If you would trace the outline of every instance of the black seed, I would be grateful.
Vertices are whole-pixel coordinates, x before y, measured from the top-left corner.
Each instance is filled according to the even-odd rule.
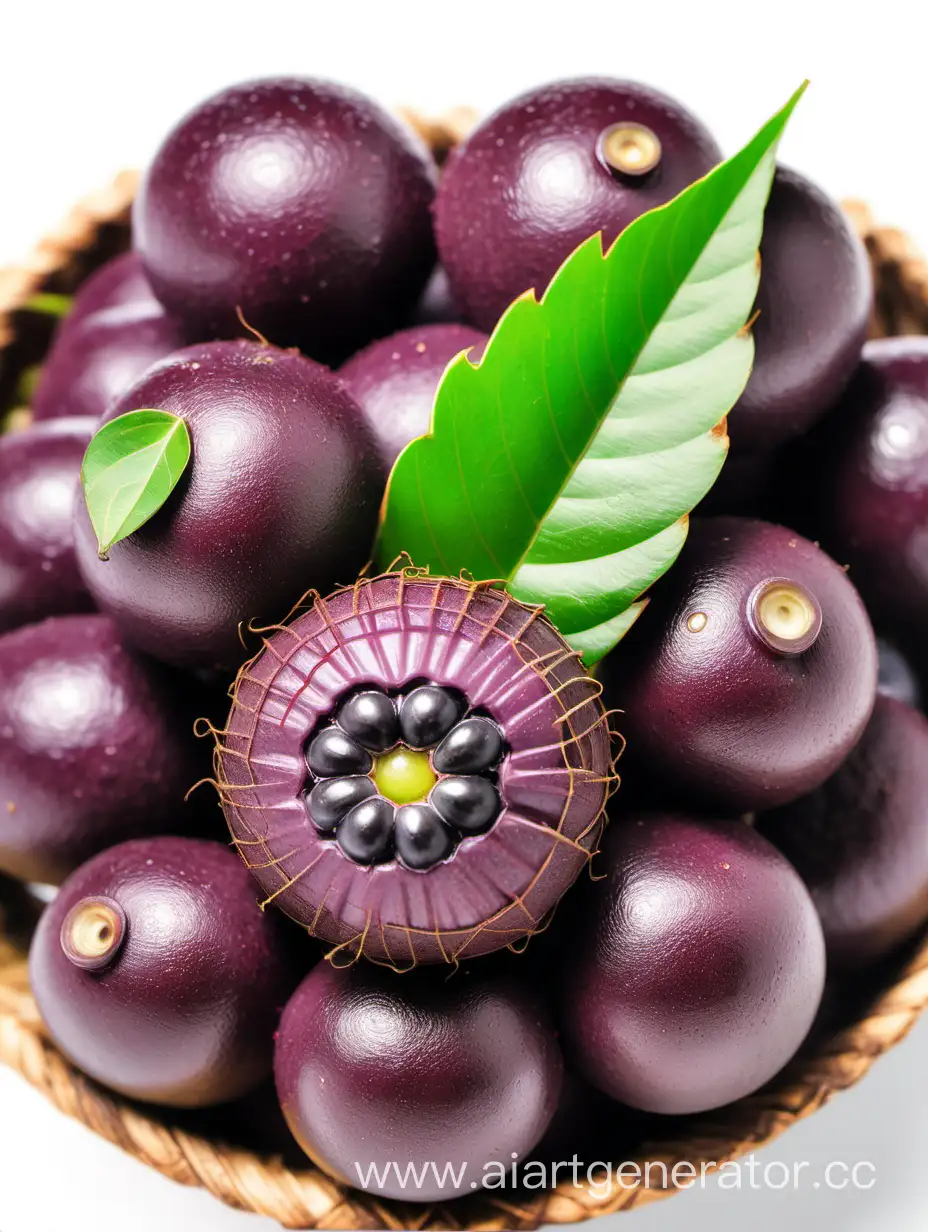
[[[317,830],[323,833],[331,833],[349,810],[375,793],[375,788],[371,779],[365,776],[349,776],[321,781],[305,796],[310,818]]]
[[[339,846],[348,857],[360,864],[372,864],[384,862],[392,857],[395,807],[382,797],[374,797],[363,801],[352,808],[338,827],[336,836]]]
[[[396,813],[395,845],[398,856],[407,867],[419,870],[427,869],[449,856],[455,845],[453,837],[435,810],[427,804],[417,803],[402,806]]]
[[[307,763],[311,771],[320,777],[331,777],[337,775],[364,775],[370,771],[373,763],[369,754],[337,727],[330,727],[319,733],[310,744],[307,754]]]
[[[496,786],[486,779],[472,776],[462,777],[448,777],[440,780],[432,790],[429,801],[447,824],[468,835],[482,833],[492,825],[502,809],[502,803]]]
[[[438,686],[422,686],[409,693],[402,701],[399,714],[400,727],[404,741],[413,749],[430,748],[439,743],[458,720],[462,711],[460,700],[454,692]]]
[[[491,769],[501,758],[503,751],[502,736],[495,724],[486,719],[475,717],[460,722],[449,732],[433,755],[433,766],[441,774],[469,774],[478,773]]]
[[[338,724],[364,748],[374,753],[384,752],[396,744],[399,734],[399,728],[394,701],[381,691],[367,690],[351,697],[342,704],[336,715]]]

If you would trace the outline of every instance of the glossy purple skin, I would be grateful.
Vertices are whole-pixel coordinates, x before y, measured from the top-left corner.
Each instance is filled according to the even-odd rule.
[[[461,323],[461,312],[453,300],[447,275],[442,266],[437,264],[417,304],[413,314],[414,323],[420,325]]]
[[[427,1172],[421,1185],[402,1186],[391,1172],[383,1186],[370,1186],[378,1196],[425,1202],[444,1200],[479,1187],[485,1163],[523,1157],[541,1138],[556,1109],[564,1068],[550,1017],[542,998],[510,976],[484,978],[461,972],[449,979],[427,979],[428,972],[399,976],[362,963],[344,970],[322,962],[302,983],[282,1016],[275,1056],[276,1087],[292,1133],[313,1160],[344,1183],[357,1187],[371,1165],[387,1169],[393,1160],[403,1177],[406,1165],[450,1161],[468,1165],[457,1189],[449,1176],[443,1188]]]
[[[208,772],[208,758],[192,731],[197,703],[165,669],[141,659],[127,648],[110,618],[96,614],[53,617],[0,636],[0,869],[24,880],[57,884],[82,862],[111,844],[143,835],[189,829],[197,816],[197,805],[184,803],[187,791]]]
[[[208,344],[180,351],[153,369],[112,407],[107,419],[144,406],[170,411],[184,419],[192,437],[192,461],[165,506],[137,532],[111,549],[108,562],[98,561],[96,540],[83,502],[79,503],[76,534],[78,559],[84,578],[99,607],[115,617],[131,642],[157,658],[188,668],[210,669],[236,667],[245,657],[238,634],[239,621],[282,619],[306,591],[352,580],[370,557],[385,474],[372,436],[358,407],[328,371],[309,359],[247,341]]]
[[[523,94],[491,115],[450,155],[441,178],[434,209],[437,242],[453,295],[467,320],[489,333],[508,304],[531,287],[540,296],[562,262],[582,242],[600,230],[608,246],[635,217],[666,202],[721,161],[721,154],[712,136],[691,114],[666,95],[634,82],[589,78],[555,83]],[[662,146],[662,160],[650,174],[639,177],[620,177],[600,161],[596,148],[601,132],[620,121],[644,124],[658,136]]]
[[[917,709],[921,704],[921,687],[917,676],[911,664],[894,645],[881,638],[877,638],[878,662],[877,692]]]
[[[815,527],[824,545],[838,561],[847,566],[879,629],[918,659],[924,659],[923,645],[928,614],[928,338],[899,338],[867,343],[864,360],[844,398],[823,426],[819,446],[826,452],[825,465],[815,469],[818,507]]]
[[[268,648],[242,670],[217,760],[225,814],[236,844],[268,897],[313,934],[341,948],[343,961],[352,953],[405,968],[422,963],[449,962],[498,950],[532,932],[586,865],[598,839],[611,767],[608,731],[597,687],[545,617],[498,591],[444,579],[415,580],[393,574],[332,595],[268,640]],[[473,707],[483,707],[500,726],[509,751],[498,769],[504,810],[487,834],[463,839],[449,859],[420,872],[394,861],[370,867],[356,864],[314,829],[301,796],[307,778],[303,750],[309,734],[355,683],[374,683],[390,691],[419,679],[459,689]]]
[[[761,249],[761,279],[755,309],[759,314],[753,326],[755,362],[747,387],[728,419],[734,459],[766,452],[806,430],[831,407],[853,375],[866,338],[873,298],[872,274],[866,250],[842,210],[815,185],[796,172],[781,167],[777,169],[766,212]]]
[[[632,1107],[663,1114],[689,1114],[715,1108],[748,1095],[773,1077],[798,1049],[814,1020],[825,983],[825,946],[813,904],[799,876],[773,846],[742,822],[700,822],[678,815],[616,817],[608,828],[597,867],[605,876],[588,887],[561,973],[560,1011],[565,1059],[593,1084]]]
[[[862,734],[874,702],[877,670],[875,639],[861,600],[842,569],[809,541],[782,527],[745,518],[694,519],[686,546],[630,635],[604,663],[601,673],[608,705],[622,709],[628,759],[643,764],[679,797],[729,814],[783,804],[815,788],[835,770]],[[810,649],[796,656],[770,650],[751,630],[747,612],[750,597],[759,583],[781,577],[800,584],[817,599],[823,614],[822,630]],[[686,621],[695,612],[709,616],[702,631],[691,631]]]
[[[106,309],[87,317],[57,338],[43,367],[32,405],[33,419],[41,420],[72,416],[100,418],[125,391],[152,365],[180,347],[183,340],[178,325],[157,306],[144,303],[129,303]]]
[[[90,1077],[131,1098],[177,1107],[201,1107],[238,1098],[256,1087],[273,1069],[273,1037],[281,1010],[297,980],[276,918],[258,909],[253,884],[232,852],[219,843],[185,838],[162,837],[124,843],[100,854],[72,874],[41,919],[30,950],[30,981],[43,1021],[59,1048]],[[124,942],[109,964],[96,972],[74,965],[61,946],[62,926],[69,910],[85,898],[112,898],[128,919]]]
[[[140,256],[133,252],[125,252],[107,261],[80,285],[74,297],[70,310],[58,327],[55,340],[56,344],[62,336],[78,326],[88,317],[100,311],[126,305],[145,305],[164,313],[142,269]]]
[[[134,241],[154,290],[167,309],[184,320],[190,341],[243,334],[236,310],[276,346],[298,345],[318,359],[333,360],[398,325],[416,302],[436,259],[429,212],[436,172],[430,156],[415,134],[363,95],[348,88],[317,80],[277,79],[243,84],[219,93],[190,112],[165,139],[140,187],[133,214]]]
[[[78,571],[73,545],[73,513],[82,458],[94,430],[95,420],[71,418],[33,425],[21,432],[0,436],[0,633],[51,615],[90,611],[94,606]]]
[[[478,331],[461,324],[433,324],[411,328],[375,342],[354,356],[339,370],[339,376],[363,411],[378,440],[385,464],[390,468],[400,452],[411,440],[428,432],[437,388],[448,363],[462,350],[472,348],[470,359],[476,363],[488,338]]]
[[[757,826],[795,866],[807,884],[821,919],[832,968],[847,970],[861,969],[887,955],[928,920],[928,721],[920,714],[893,698],[879,697],[863,738],[837,772],[816,791],[786,807],[761,816]]]

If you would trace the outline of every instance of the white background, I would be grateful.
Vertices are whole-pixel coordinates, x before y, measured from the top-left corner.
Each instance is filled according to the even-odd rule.
[[[554,77],[598,73],[641,79],[677,95],[711,126],[728,153],[742,143],[806,76],[813,80],[782,146],[783,157],[837,196],[864,196],[883,220],[906,228],[928,249],[928,88],[925,83],[928,18],[923,0],[890,0],[856,8],[852,0],[693,0],[679,4],[666,0],[494,1],[328,0],[128,3],[0,0],[0,265],[17,260],[81,195],[106,183],[119,168],[142,165],[168,127],[197,99],[234,80],[275,73],[320,74],[346,81],[382,99],[434,112],[465,101],[486,110],[523,88]],[[823,1225],[853,1232],[922,1232],[928,1222],[928,1192],[923,1161],[928,1150],[928,1022],[863,1083],[759,1156],[759,1160],[874,1162],[877,1182],[867,1193],[821,1189],[692,1193],[645,1209],[606,1232],[698,1229],[771,1231],[789,1222],[791,1232],[816,1232]],[[259,1232],[270,1223],[225,1210],[205,1195],[175,1187],[48,1109],[18,1078],[0,1070],[0,1232],[156,1232],[197,1227],[198,1232]]]

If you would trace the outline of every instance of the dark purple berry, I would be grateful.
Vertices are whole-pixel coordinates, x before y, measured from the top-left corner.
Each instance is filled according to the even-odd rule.
[[[406,866],[413,869],[428,869],[450,855],[454,847],[454,839],[435,809],[426,803],[411,803],[403,806],[396,811],[394,840],[397,854]]]
[[[198,705],[186,684],[164,669],[140,657],[127,647],[113,621],[103,615],[75,615],[51,618],[0,636],[0,869],[25,880],[58,884],[80,863],[112,844],[144,835],[191,829],[200,801],[184,802],[189,789],[206,773],[202,750],[192,731]]]
[[[294,994],[283,1015],[274,1056],[277,1091],[291,1132],[313,1161],[347,1185],[368,1187],[378,1198],[440,1202],[482,1186],[488,1161],[501,1161],[504,1167],[529,1153],[543,1135],[554,1114],[562,1084],[563,1065],[547,1006],[539,995],[510,974],[460,972],[448,979],[430,979],[428,972],[409,972],[401,978],[363,962],[341,970],[321,962]],[[445,1160],[455,1160],[455,1180],[442,1173]],[[414,1160],[418,1179],[407,1179],[406,1166]],[[438,1180],[424,1163],[440,1160]],[[371,1164],[380,1172],[381,1184],[376,1183]],[[421,884],[422,874],[407,873]]]
[[[778,1072],[799,1048],[817,1013],[825,979],[825,952],[821,928],[809,895],[796,872],[764,838],[742,822],[697,822],[681,816],[628,816],[611,821],[596,867],[603,876],[587,886],[566,939],[559,1002],[566,1060],[591,1083],[632,1107],[665,1114],[686,1114],[719,1107],[750,1094]]]
[[[337,727],[331,727],[324,730],[312,740],[307,751],[307,764],[313,773],[323,778],[338,775],[367,775],[374,764],[369,753]]]
[[[878,628],[920,665],[924,659],[924,633],[928,619],[928,570],[924,565],[928,503],[928,338],[898,338],[867,343],[864,360],[844,398],[821,427],[817,444],[824,458],[820,463],[817,456],[811,488],[816,497],[814,529],[828,551],[849,570]]]
[[[470,359],[476,363],[487,340],[486,335],[461,324],[435,324],[406,330],[373,343],[350,359],[340,370],[339,375],[363,411],[379,443],[385,464],[391,466],[402,449],[412,440],[429,432],[435,396],[442,376],[450,361],[462,350],[472,348]]]
[[[50,616],[92,610],[93,603],[78,571],[73,542],[74,507],[82,458],[94,430],[95,420],[71,418],[34,425],[20,432],[0,436],[0,633]]]
[[[916,674],[908,661],[897,648],[883,638],[877,638],[878,666],[877,693],[892,698],[916,709],[921,706],[921,688]]]
[[[55,338],[56,347],[63,336],[77,327],[87,318],[101,311],[129,305],[145,305],[151,310],[164,312],[143,272],[140,256],[134,252],[124,252],[106,262],[81,284],[75,295],[69,311],[59,325]]]
[[[609,704],[622,711],[629,765],[644,767],[666,793],[727,812],[743,812],[787,802],[817,786],[835,770],[860,737],[872,709],[876,685],[876,646],[867,613],[843,570],[813,544],[788,529],[744,518],[693,519],[688,543],[636,627],[603,664],[602,676]]]
[[[464,720],[453,728],[443,740],[433,755],[433,764],[436,770],[444,774],[463,775],[480,773],[491,769],[498,763],[504,751],[503,740],[496,724],[482,717],[472,717]]]
[[[606,718],[598,687],[541,612],[517,602],[498,588],[449,579],[389,574],[322,598],[275,634],[239,675],[231,714],[218,738],[216,762],[223,806],[234,840],[268,899],[319,937],[346,951],[400,967],[454,961],[502,948],[531,934],[583,868],[597,842],[607,792],[613,777]],[[420,714],[430,718],[455,701],[433,735],[452,722],[468,736],[465,749],[482,771],[494,775],[496,811],[475,841],[460,841],[468,825],[447,827],[449,853],[439,858],[437,842],[413,869],[392,853],[395,806],[424,805],[447,779],[430,748],[411,748],[402,737],[395,747],[374,757],[371,777],[379,794],[361,802],[321,834],[306,805],[318,785],[305,760],[307,743],[326,731],[340,731],[335,720],[348,699],[375,689],[408,702],[416,694],[431,701]]]
[[[40,921],[30,952],[31,985],[47,1030],[61,1050],[90,1077],[129,1097],[179,1107],[200,1107],[234,1099],[257,1087],[272,1068],[273,1038],[280,1011],[297,980],[276,920],[258,909],[253,884],[232,852],[220,844],[182,838],[158,838],[125,843],[100,854],[71,875]]]
[[[747,387],[728,419],[734,458],[763,454],[804,431],[831,407],[853,375],[867,334],[873,294],[870,264],[864,247],[841,208],[805,177],[781,167],[776,173],[765,215],[761,252],[761,273],[754,326],[755,360]]]
[[[433,807],[447,824],[466,834],[481,834],[495,821],[502,807],[498,789],[489,780],[474,776],[442,778],[436,785],[429,798]]]
[[[383,469],[359,409],[326,369],[301,356],[243,340],[187,348],[156,367],[113,406],[106,419],[143,407],[172,412],[185,420],[192,440],[191,463],[166,504],[138,531],[113,547],[106,562],[98,560],[96,539],[83,503],[79,501],[76,541],[82,574],[97,604],[112,615],[135,644],[154,657],[192,669],[222,668],[242,662],[239,624],[253,620],[279,620],[313,586],[325,592],[339,581],[351,581],[370,556],[384,480]]]
[[[422,686],[410,692],[403,700],[400,706],[399,717],[401,732],[404,740],[412,749],[426,749],[438,744],[451,729],[461,716],[460,699],[450,690],[433,686]]]
[[[860,742],[833,776],[810,795],[758,818],[759,829],[783,852],[807,883],[822,922],[831,965],[837,969],[860,969],[886,956],[924,924],[928,916],[928,723],[922,715],[890,697],[878,697],[873,715]]]
[[[329,779],[318,782],[308,794],[307,805],[312,822],[320,832],[331,833],[351,809],[375,793],[375,786],[369,777],[362,775]]]
[[[134,242],[155,292],[168,309],[183,319],[190,341],[242,335],[242,318],[277,346],[297,345],[316,358],[329,360],[397,327],[414,305],[435,263],[430,214],[436,168],[417,136],[360,93],[327,82],[294,78],[257,81],[226,89],[192,110],[165,139],[140,187],[134,210]]]
[[[344,854],[359,865],[376,864],[389,859],[393,855],[395,806],[389,801],[375,795],[354,806],[339,825],[337,831],[337,842]]]
[[[337,711],[338,725],[359,744],[372,753],[380,753],[392,748],[398,739],[399,729],[395,705],[392,700],[380,691],[366,690],[348,699]]]
[[[443,171],[435,204],[436,237],[453,296],[467,320],[489,333],[512,300],[533,287],[539,297],[560,265],[578,245],[600,231],[607,247],[638,215],[667,202],[721,160],[715,140],[691,114],[665,95],[636,83],[591,78],[556,83],[524,94],[489,116],[450,156]]]
[[[39,420],[76,416],[100,418],[149,367],[184,345],[179,326],[159,308],[146,303],[130,303],[103,310],[87,317],[56,340],[42,369],[42,374],[32,402],[33,418]]]

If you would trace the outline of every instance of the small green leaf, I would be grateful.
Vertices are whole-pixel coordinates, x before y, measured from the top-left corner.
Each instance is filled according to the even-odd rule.
[[[103,425],[91,440],[83,460],[81,478],[88,511],[98,541],[100,558],[104,561],[110,548],[145,524],[167,500],[187,466],[191,453],[190,437],[185,421],[163,410],[140,409],[123,415]]]
[[[528,291],[505,311],[477,365],[462,352],[447,368],[437,393],[430,434],[410,443],[395,463],[385,500],[376,558],[383,568],[403,554],[435,573],[502,581],[517,598],[544,605],[555,624],[591,666],[626,633],[643,606],[639,597],[670,567],[685,542],[689,512],[713,485],[727,454],[725,417],[742,393],[753,363],[753,341],[746,326],[759,283],[758,249],[779,139],[804,86],[743,150],[668,203],[633,222],[604,255],[598,234],[579,246],[561,267],[540,302]]]
[[[73,302],[73,296],[50,292],[38,292],[25,302],[24,308],[29,311],[58,318],[64,318],[71,309]]]

